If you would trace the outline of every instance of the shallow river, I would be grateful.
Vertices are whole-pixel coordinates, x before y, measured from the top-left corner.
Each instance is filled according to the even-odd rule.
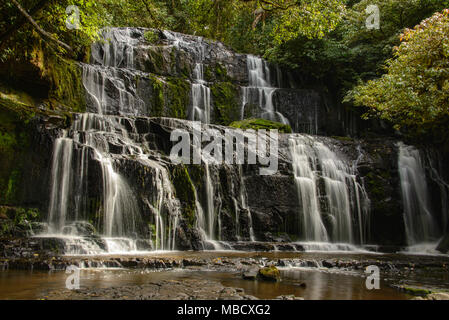
[[[277,283],[258,281],[242,280],[240,272],[201,271],[181,269],[158,271],[122,269],[103,269],[81,269],[80,287],[98,288],[103,287],[138,285],[161,280],[206,279],[217,281],[228,287],[244,288],[246,294],[252,295],[262,299],[271,299],[281,295],[293,295],[307,299],[410,299],[410,296],[388,286],[387,282],[381,281],[379,290],[367,290],[365,280],[361,272],[339,270],[320,268],[281,268],[281,275],[282,281]],[[0,299],[40,299],[50,290],[64,289],[66,279],[68,275],[60,271],[55,272],[21,271],[0,271]],[[298,253],[233,253],[203,252],[199,253],[185,252],[174,252],[170,253],[151,254],[151,256],[212,258],[217,257],[240,257],[244,258],[259,257],[266,257],[272,259],[298,257]],[[344,254],[346,258],[350,257],[355,260],[369,257],[377,260],[384,259],[391,260],[391,256]],[[323,258],[341,256],[341,254],[319,254],[308,253],[301,254],[301,258]],[[437,279],[440,285],[449,288],[449,277],[444,275],[442,279]],[[394,259],[415,260],[416,258],[407,256],[395,255]],[[421,279],[406,279],[420,284]],[[431,277],[423,282],[433,281]],[[305,288],[300,285],[305,284]]]

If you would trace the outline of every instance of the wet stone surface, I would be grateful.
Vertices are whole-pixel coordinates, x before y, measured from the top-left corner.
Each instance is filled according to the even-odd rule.
[[[88,300],[149,300],[253,300],[258,298],[245,294],[243,289],[225,287],[217,281],[198,280],[192,279],[190,280],[164,280],[140,285],[128,286],[121,286],[105,288],[81,288],[78,290],[63,290],[51,291],[43,295],[42,299],[51,300]]]

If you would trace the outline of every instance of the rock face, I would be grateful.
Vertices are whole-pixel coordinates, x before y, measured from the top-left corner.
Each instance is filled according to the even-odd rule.
[[[91,64],[82,65],[84,82],[88,93],[89,111],[96,112],[102,107],[107,114],[118,114],[171,117],[194,120],[193,110],[189,109],[189,102],[193,102],[193,84],[201,84],[207,92],[210,108],[210,122],[227,125],[234,121],[252,117],[270,117],[276,113],[290,123],[295,131],[315,134],[329,132],[326,122],[334,120],[328,105],[329,99],[321,88],[316,90],[300,88],[296,80],[299,76],[252,56],[235,53],[221,43],[198,37],[167,31],[160,32],[155,30],[136,28],[116,28],[102,32],[106,43],[97,43],[92,46]],[[148,32],[155,34],[150,42],[146,40]]]
[[[369,244],[401,246],[406,244],[398,167],[398,147],[392,138],[363,140],[305,135],[297,132],[314,134],[338,132],[330,128],[341,126],[334,115],[338,113],[321,89],[304,89],[294,80],[299,76],[271,65],[259,58],[235,53],[220,43],[178,33],[137,28],[119,28],[105,31],[103,37],[106,41],[92,45],[90,64],[78,64],[82,77],[87,113],[76,113],[63,117],[41,116],[30,122],[23,130],[29,133],[30,148],[8,160],[8,167],[17,158],[27,157],[17,182],[16,197],[2,201],[39,209],[41,226],[34,226],[48,236],[64,234],[71,241],[54,245],[72,253],[91,253],[148,250],[194,249],[279,250],[303,251],[305,247],[296,241],[345,243],[350,245]],[[207,147],[210,139],[205,138],[197,145],[194,139],[198,123],[190,120],[202,120],[201,131],[212,137],[226,136],[226,131],[238,136],[240,131],[224,126],[251,116],[289,123],[295,134],[280,134],[268,139],[270,146],[277,142],[276,158],[270,159],[277,169],[271,174],[261,175],[262,164],[229,164],[210,161],[211,155],[204,153],[196,164],[180,164],[169,156],[181,136],[170,138],[182,130],[191,139],[185,144],[189,150]],[[435,189],[444,186],[444,179],[434,179]],[[435,167],[429,159],[427,171]],[[233,159],[237,157],[235,149],[229,154]]]

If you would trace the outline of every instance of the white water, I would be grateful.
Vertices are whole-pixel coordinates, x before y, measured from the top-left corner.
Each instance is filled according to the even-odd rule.
[[[418,150],[411,146],[407,146],[402,143],[398,144],[399,150],[398,165],[401,183],[402,196],[404,211],[403,215],[404,219],[407,242],[413,252],[417,252],[417,249],[422,249],[429,246],[422,244],[434,242],[439,239],[442,235],[436,220],[432,214],[432,210],[429,201],[429,193],[426,180],[426,173]]]
[[[316,169],[316,162],[314,157],[314,152],[307,137],[303,137],[299,136],[298,138],[289,140],[294,176],[298,192],[298,198],[300,199],[302,224],[302,236],[305,240],[324,241],[328,241],[328,237],[326,229],[321,218],[321,214],[318,197],[318,191],[316,183],[317,177],[315,173]]]
[[[300,229],[300,238],[306,242],[335,243],[344,243],[348,244],[363,243],[366,233],[365,228],[368,217],[364,209],[369,200],[361,185],[357,182],[354,170],[345,160],[332,151],[321,141],[316,137],[305,135],[297,135],[289,138],[289,146],[292,159],[292,163],[298,195],[300,209],[299,213]],[[356,237],[354,224],[358,226],[358,237]],[[326,216],[328,223],[323,223]],[[324,199],[325,205],[321,205]]]
[[[103,41],[96,42],[93,46],[92,54],[93,62],[104,66],[122,68],[133,69],[134,65],[134,47],[138,44],[139,40],[132,37],[133,28],[116,28],[112,29],[104,29],[102,32],[101,37]],[[101,51],[102,55],[99,54]]]
[[[67,205],[69,201],[71,183],[73,140],[66,138],[59,138],[55,140],[52,165],[51,182],[51,191],[49,209],[49,222],[50,232],[61,232],[66,222],[68,210]]]
[[[188,113],[188,120],[199,121],[206,124],[210,123],[211,105],[211,92],[204,78],[204,61],[206,57],[206,47],[203,38],[199,37],[188,40],[184,39],[182,35],[172,32],[165,31],[164,33],[167,38],[173,42],[173,45],[179,49],[182,48],[194,52],[195,66],[193,72],[193,81],[191,84],[191,104]]]
[[[142,215],[135,197],[134,192],[124,177],[118,173],[114,167],[115,159],[109,152],[108,141],[112,139],[123,146],[122,156],[131,156],[147,168],[152,170],[152,179],[154,193],[152,199],[145,199],[150,213],[154,215],[156,229],[154,234],[147,241],[154,239],[152,246],[154,250],[173,250],[175,246],[180,203],[175,196],[166,168],[154,161],[149,159],[143,152],[143,148],[130,138],[128,133],[119,123],[118,117],[84,113],[79,114],[73,124],[71,138],[67,137],[57,139],[54,148],[52,176],[52,193],[49,214],[49,233],[39,236],[63,238],[67,243],[67,254],[78,254],[82,251],[88,254],[97,254],[96,244],[86,245],[86,250],[77,248],[90,239],[80,240],[84,235],[71,231],[67,234],[68,226],[74,221],[85,220],[84,211],[85,207],[77,204],[85,202],[88,195],[85,186],[88,176],[88,155],[99,164],[101,171],[101,181],[102,191],[100,208],[97,209],[100,216],[97,227],[97,233],[107,242],[106,251],[117,253],[123,248],[123,252],[136,251],[136,241],[141,237]],[[69,191],[79,188],[76,199],[76,203],[72,206],[70,200],[72,195]]]
[[[251,55],[247,55],[247,62],[249,81],[249,87],[242,87],[242,96],[241,119],[243,120],[245,116],[245,107],[249,104],[255,104],[259,109],[260,117],[264,118],[268,120],[280,122],[284,124],[289,124],[288,119],[279,112],[275,111],[273,100],[273,95],[277,88],[271,86],[270,69],[266,61],[258,57]],[[276,72],[280,73],[279,68]]]

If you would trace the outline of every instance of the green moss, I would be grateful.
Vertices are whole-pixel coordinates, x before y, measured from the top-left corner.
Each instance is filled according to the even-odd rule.
[[[186,111],[190,102],[190,84],[185,80],[180,78],[172,77],[167,77],[166,81],[167,85],[167,94],[168,110],[164,116],[182,119],[186,119],[187,115]]]
[[[265,267],[260,269],[258,273],[258,277],[263,280],[272,281],[274,281],[275,282],[280,280],[280,271],[274,266],[268,266],[270,267]]]
[[[432,293],[432,291],[427,289],[416,287],[409,287],[401,286],[401,291],[402,291],[408,294],[416,296],[425,296]]]
[[[235,121],[228,126],[241,129],[245,130],[250,129],[258,130],[263,129],[268,130],[273,129],[277,130],[282,133],[291,133],[292,131],[291,127],[288,125],[263,119],[247,119],[240,121]]]
[[[229,81],[230,79],[227,73],[227,69],[219,63],[217,63],[215,68],[215,72],[217,80],[220,81]]]
[[[207,64],[204,68],[204,79],[209,82],[213,82],[215,80],[214,77],[213,69],[208,65]]]
[[[352,141],[354,140],[350,137],[336,136],[332,136],[330,137],[336,140],[345,141]]]
[[[49,99],[54,109],[59,109],[61,108],[66,111],[81,112],[85,112],[86,108],[85,91],[82,82],[82,73],[81,69],[74,61],[68,60],[55,56],[50,56],[46,62],[46,70],[51,86],[49,93]]]
[[[231,80],[227,73],[227,69],[221,64],[219,63],[214,64],[216,65],[206,65],[204,69],[204,77],[206,81],[211,82],[230,82]]]
[[[373,172],[369,172],[366,176],[366,182],[367,182],[370,193],[375,199],[380,200],[384,198],[385,196],[384,184],[383,184],[382,180],[377,177]]]
[[[146,59],[146,68],[151,72],[157,74],[161,74],[161,75],[165,74],[164,70],[166,70],[166,62],[163,55],[163,50],[165,50],[161,47],[155,47],[150,47],[147,52],[150,59]]]
[[[41,215],[38,209],[33,208],[13,207],[0,206],[0,237],[8,237],[20,235],[25,236],[30,229],[33,222],[40,221]]]
[[[175,190],[176,196],[180,201],[182,206],[183,211],[183,215],[186,220],[189,227],[193,227],[195,222],[195,192],[194,187],[189,175],[188,171],[184,165],[177,165],[172,171],[172,182],[174,186]]]
[[[232,122],[240,119],[240,105],[238,87],[230,82],[218,82],[213,84],[211,91],[214,105],[215,119],[217,124],[228,125]]]
[[[18,168],[17,168],[12,171],[12,172],[9,177],[5,198],[6,202],[8,203],[13,202],[18,189],[19,181],[21,176]]]
[[[191,180],[194,185],[199,187],[203,184],[203,180],[205,175],[205,170],[204,166],[200,165],[195,165],[193,164],[188,166],[188,172]]]
[[[152,87],[153,91],[152,92],[152,101],[151,105],[152,105],[151,115],[154,116],[162,116],[165,103],[164,94],[164,86],[162,81],[155,77],[153,78]]]
[[[21,169],[24,163],[27,159],[26,152],[30,145],[30,140],[28,126],[29,118],[31,114],[28,109],[18,102],[12,103],[8,100],[0,98],[0,117],[2,120],[0,124],[0,204],[11,204],[16,202],[17,193],[21,179]]]
[[[157,42],[159,40],[159,36],[157,32],[153,30],[149,30],[144,33],[144,37],[146,41],[152,44]]]

